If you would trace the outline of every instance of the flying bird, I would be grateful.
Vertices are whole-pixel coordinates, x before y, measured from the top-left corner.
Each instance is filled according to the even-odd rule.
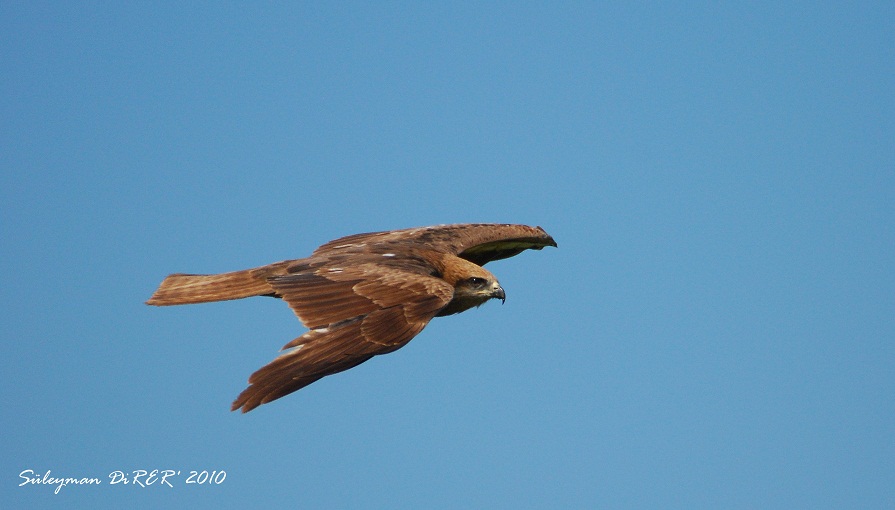
[[[358,234],[336,239],[320,246],[307,258],[283,261],[247,270],[212,275],[172,274],[165,278],[146,304],[160,306],[212,302],[258,296],[282,298],[310,331],[284,345],[282,354],[250,376],[249,385],[233,402],[231,410],[241,409],[244,413],[298,390],[326,376],[352,368],[377,355],[392,352],[404,346],[435,317],[452,315],[480,305],[492,298],[505,301],[505,293],[495,276],[481,266],[489,262],[514,256],[525,250],[558,245],[542,228],[507,224],[457,224]]]

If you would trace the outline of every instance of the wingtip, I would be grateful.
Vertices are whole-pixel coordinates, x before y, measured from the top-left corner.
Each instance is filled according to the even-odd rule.
[[[544,236],[544,237],[548,242],[544,245],[547,246],[558,247],[556,242],[553,237],[549,234],[548,234],[544,228],[539,225],[538,224],[535,228],[541,232]]]
[[[252,386],[250,385],[235,399],[231,405],[231,412],[239,410],[244,414],[250,411],[259,405],[259,403],[253,403],[250,398],[248,398],[246,394]]]
[[[254,409],[257,405],[253,406],[246,402],[242,402],[238,399],[232,403],[230,411],[233,412],[239,410],[241,414],[245,414]]]
[[[548,235],[547,236],[545,232],[545,237],[541,239],[543,239],[543,244],[535,249],[540,249],[544,247],[558,247],[557,243],[556,242],[553,238],[552,236]]]

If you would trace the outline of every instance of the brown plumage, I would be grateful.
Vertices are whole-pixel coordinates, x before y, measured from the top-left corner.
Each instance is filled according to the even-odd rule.
[[[272,296],[285,300],[309,331],[283,346],[288,350],[250,376],[249,385],[234,401],[231,409],[245,412],[293,392],[325,376],[352,368],[377,355],[391,352],[405,345],[434,317],[455,314],[479,305],[492,298],[505,299],[504,291],[495,277],[481,266],[488,262],[513,256],[525,250],[557,245],[541,227],[499,224],[458,224],[351,235],[323,244],[308,258],[284,261],[252,269],[214,275],[171,274],[163,282],[146,304],[161,306],[229,300],[255,296]]]

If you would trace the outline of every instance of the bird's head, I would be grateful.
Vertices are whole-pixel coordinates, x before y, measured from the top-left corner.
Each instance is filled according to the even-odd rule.
[[[461,312],[470,308],[478,306],[493,298],[499,299],[503,302],[506,298],[505,292],[494,275],[482,267],[478,265],[458,257],[450,257],[449,263],[445,265],[443,278],[454,286],[454,294],[450,304],[438,315],[448,315]]]
[[[471,275],[461,279],[455,284],[455,289],[454,293],[455,299],[459,297],[468,300],[476,300],[482,303],[493,298],[500,299],[503,303],[506,298],[505,292],[495,277],[487,271],[482,270],[480,274]]]

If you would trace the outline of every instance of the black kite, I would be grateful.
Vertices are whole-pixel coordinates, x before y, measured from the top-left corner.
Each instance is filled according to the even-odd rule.
[[[513,256],[525,250],[557,245],[541,227],[501,224],[457,224],[352,235],[323,244],[308,258],[284,261],[252,269],[214,275],[171,274],[164,280],[147,304],[161,306],[219,301],[258,296],[270,296],[284,299],[309,331],[283,346],[287,351],[251,375],[248,386],[232,404],[232,410],[241,409],[246,412],[293,392],[325,376],[352,368],[378,355],[394,351],[405,345],[435,317],[459,313],[493,298],[505,300],[505,293],[495,277],[481,266],[488,262]]]

